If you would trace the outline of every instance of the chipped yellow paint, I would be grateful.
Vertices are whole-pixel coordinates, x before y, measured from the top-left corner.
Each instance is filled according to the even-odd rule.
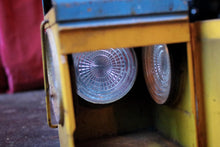
[[[178,43],[187,42],[188,50],[188,54],[191,51],[189,42],[190,38],[189,24],[187,20],[182,21],[168,22],[152,23],[137,25],[128,25],[113,27],[105,27],[86,29],[70,29],[70,30],[59,28],[58,24],[54,24],[54,10],[51,10],[45,18],[48,18],[54,35],[57,48],[57,53],[59,57],[59,66],[61,79],[62,95],[65,115],[64,113],[65,122],[64,126],[59,126],[59,133],[61,141],[61,146],[65,146],[74,147],[74,139],[73,135],[76,127],[72,94],[68,61],[67,60],[67,54],[101,49],[121,47],[137,47],[165,43]],[[184,146],[187,147],[197,146],[197,137],[195,123],[195,108],[193,88],[192,86],[193,80],[192,67],[189,65],[189,78],[186,79],[188,83],[187,82],[186,91],[182,94],[184,95],[180,104],[174,108],[165,106],[159,107],[156,111],[156,122],[157,128],[169,137],[174,139]],[[189,63],[192,64],[191,54],[190,56]]]
[[[56,44],[58,57],[59,57],[59,67],[60,73],[61,85],[62,89],[61,90],[62,94],[62,98],[64,107],[64,127],[60,126],[59,125],[60,129],[59,128],[60,133],[58,134],[61,134],[67,138],[68,144],[69,147],[74,147],[74,137],[73,137],[76,126],[75,125],[75,117],[73,101],[72,96],[72,88],[71,84],[69,68],[69,64],[67,59],[67,55],[62,55],[60,52],[60,46],[58,30],[58,25],[56,24],[54,24],[51,28],[53,32]]]
[[[192,51],[191,44],[192,43],[188,42],[186,43],[187,49],[186,47],[187,57],[187,65],[188,69],[184,81],[186,81],[184,89],[178,99],[179,99],[178,103],[172,106],[165,106],[157,105],[156,110],[156,121],[155,121],[157,129],[167,136],[173,139],[183,146],[186,147],[195,147],[199,146],[198,141],[199,135],[198,137],[197,131],[198,131],[196,126],[197,124],[196,116],[197,118],[196,109],[195,94],[194,79],[195,81],[194,74],[193,56]]]
[[[190,40],[189,29],[189,24],[185,19],[184,21],[170,22],[150,23],[146,24],[118,26],[110,27],[91,28],[81,29],[70,29],[60,30],[60,36],[61,52],[64,54],[79,52],[90,51],[100,49],[116,48],[125,47],[137,47],[157,44],[166,43],[172,43],[185,42]]]
[[[180,98],[180,101],[174,106],[164,106],[158,105],[156,109],[156,123],[157,129],[167,136],[171,138],[181,144],[182,146],[187,147],[194,147],[198,146],[197,143],[197,138],[195,122],[195,116],[193,112],[192,105],[192,100],[190,99],[194,99],[191,96],[189,80],[188,75],[185,80],[186,80],[186,86]]]

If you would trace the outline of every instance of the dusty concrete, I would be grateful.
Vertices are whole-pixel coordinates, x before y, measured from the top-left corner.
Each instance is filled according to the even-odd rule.
[[[44,91],[36,91],[21,93],[10,95],[0,95],[0,147],[8,147],[6,146],[13,147],[59,147],[59,141],[57,129],[53,129],[49,128],[46,122],[45,102],[44,97]]]

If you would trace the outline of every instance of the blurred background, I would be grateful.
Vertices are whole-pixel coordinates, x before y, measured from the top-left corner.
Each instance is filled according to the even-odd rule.
[[[45,94],[43,90],[43,75],[40,38],[40,24],[43,19],[42,5],[41,0],[21,0],[17,1],[13,0],[1,0],[0,3],[0,105],[0,146],[12,146],[43,147],[54,147],[59,146],[59,139],[57,129],[52,129],[47,126],[46,116],[45,99],[44,101]]]
[[[43,88],[43,75],[41,54],[40,33],[40,24],[43,18],[42,5],[41,1],[37,0],[20,0],[18,1],[8,0],[6,1],[0,1],[0,93],[12,93],[20,91],[30,90]]]

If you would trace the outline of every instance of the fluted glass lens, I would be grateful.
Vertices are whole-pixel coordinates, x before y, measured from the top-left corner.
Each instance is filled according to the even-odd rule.
[[[133,85],[136,78],[137,68],[137,62],[135,53],[134,53],[133,49],[120,48],[122,49],[115,49],[101,50],[92,52],[88,52],[73,54],[75,73],[76,78],[77,82],[77,92],[79,96],[88,101],[92,103],[101,104],[105,104],[113,102],[121,98],[129,92]]]
[[[152,97],[157,103],[162,104],[166,102],[169,96],[171,85],[171,67],[170,58],[167,46],[164,44],[159,44],[161,45],[157,45],[146,47],[143,50],[143,54],[144,70],[146,83],[150,93]]]

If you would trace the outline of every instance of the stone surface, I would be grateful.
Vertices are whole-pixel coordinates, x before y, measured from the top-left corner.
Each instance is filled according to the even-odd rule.
[[[10,147],[21,147],[19,146],[26,147],[60,147],[59,143],[58,130],[50,128],[47,124],[46,118],[45,95],[44,90],[38,91],[33,91],[21,93],[17,93],[12,95],[2,94],[0,96],[0,146],[3,147],[9,146]]]

